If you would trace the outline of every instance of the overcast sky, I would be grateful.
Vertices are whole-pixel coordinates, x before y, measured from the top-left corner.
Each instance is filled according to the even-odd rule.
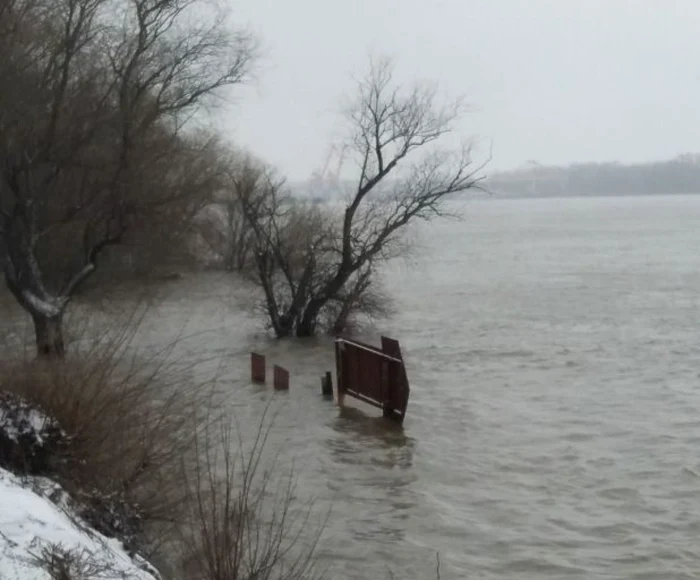
[[[683,152],[700,151],[700,0],[230,0],[237,21],[248,25],[260,35],[266,53],[254,87],[239,92],[236,104],[226,116],[225,125],[235,142],[247,146],[293,179],[304,179],[322,165],[329,145],[339,128],[338,112],[342,98],[352,90],[352,77],[366,69],[369,54],[394,56],[401,79],[432,78],[453,95],[465,95],[473,110],[461,127],[465,134],[477,136],[486,147],[493,142],[492,170],[516,167],[531,159],[548,164],[603,160],[640,161],[667,158]]]

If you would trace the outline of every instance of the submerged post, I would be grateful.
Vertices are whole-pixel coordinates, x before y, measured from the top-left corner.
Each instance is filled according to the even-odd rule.
[[[333,397],[332,373],[329,371],[327,371],[325,377],[321,377],[322,391],[322,395],[325,397]]]
[[[274,388],[277,390],[289,390],[289,372],[285,369],[277,365],[274,365]]]
[[[266,361],[265,356],[257,353],[251,352],[251,378],[254,383],[262,384],[266,382]]]
[[[335,344],[336,372],[337,405],[340,407],[344,407],[344,398],[345,394],[344,385],[344,374],[345,370],[343,354],[345,349],[344,344],[340,339],[336,339]]]

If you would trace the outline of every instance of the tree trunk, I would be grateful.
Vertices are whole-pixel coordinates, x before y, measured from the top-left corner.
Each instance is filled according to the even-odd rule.
[[[297,327],[296,332],[297,338],[307,338],[315,336],[316,330],[316,321],[306,317],[304,318]]]
[[[296,336],[299,338],[306,338],[315,336],[316,332],[318,319],[322,307],[326,304],[327,300],[316,300],[309,303],[297,325],[296,332]]]
[[[341,268],[331,281],[326,285],[322,292],[317,293],[315,298],[309,301],[297,326],[297,337],[302,338],[315,336],[317,329],[318,318],[323,308],[329,301],[330,297],[336,296],[339,291],[346,283],[354,270],[350,268]]]
[[[34,280],[34,286],[40,288],[40,292],[31,290],[30,287],[20,287],[14,269],[7,259],[5,270],[5,279],[7,287],[22,307],[33,319],[38,358],[63,359],[65,351],[62,329],[65,301],[60,301],[50,296],[44,291],[40,281]],[[30,272],[32,268],[27,268]]]
[[[294,318],[287,313],[281,315],[277,312],[273,310],[268,310],[270,316],[272,328],[274,331],[276,338],[287,338],[293,335],[294,325]]]
[[[333,325],[331,329],[331,334],[335,336],[342,334],[347,328],[348,321],[351,310],[351,303],[349,299],[342,306],[340,312],[336,318]]]
[[[65,355],[65,348],[62,329],[62,314],[57,316],[50,317],[39,313],[32,313],[35,330],[37,353],[40,358],[53,359],[62,359]]]
[[[293,325],[290,323],[285,321],[274,325],[273,326],[274,331],[277,338],[287,338],[293,335]]]

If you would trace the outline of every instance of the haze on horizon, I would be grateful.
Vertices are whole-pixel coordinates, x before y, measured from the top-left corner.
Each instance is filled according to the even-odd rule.
[[[472,109],[462,126],[465,135],[476,137],[483,150],[494,147],[489,171],[513,168],[532,160],[547,164],[595,161],[641,162],[669,158],[685,152],[700,151],[700,59],[696,58],[697,32],[700,21],[700,2],[689,0],[441,0],[430,2],[414,0],[228,0],[238,22],[248,24],[261,38],[265,54],[254,85],[236,93],[235,105],[227,111],[223,123],[233,141],[252,150],[293,180],[305,179],[322,165],[331,142],[340,127],[339,112],[343,98],[352,94],[352,78],[366,70],[370,53],[394,57],[401,80],[434,79],[451,95],[464,94]]]

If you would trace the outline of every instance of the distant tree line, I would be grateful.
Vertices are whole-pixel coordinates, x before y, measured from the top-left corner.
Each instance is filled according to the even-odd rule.
[[[649,194],[700,193],[700,155],[685,154],[671,160],[636,164],[598,163],[573,164],[566,167],[543,166],[533,164],[523,169],[507,172],[494,173],[488,180],[487,188],[494,193],[523,196],[548,195],[640,195]]]

